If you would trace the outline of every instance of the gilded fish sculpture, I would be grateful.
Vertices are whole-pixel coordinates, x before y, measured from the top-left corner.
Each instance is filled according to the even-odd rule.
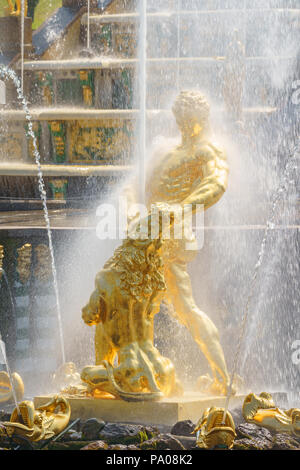
[[[300,437],[300,409],[294,408],[287,410],[283,410],[276,406],[270,393],[263,392],[258,395],[252,393],[248,394],[244,401],[242,409],[243,415],[247,422],[256,424],[258,426],[263,427],[273,432],[280,433],[286,433]]]
[[[1,422],[0,435],[9,436],[20,436],[34,442],[48,439],[60,433],[65,429],[69,422],[71,413],[71,409],[69,403],[65,397],[61,396],[55,396],[46,404],[36,409],[32,401],[24,401],[19,404],[20,415],[18,414],[18,410],[15,408],[12,414],[9,422]]]

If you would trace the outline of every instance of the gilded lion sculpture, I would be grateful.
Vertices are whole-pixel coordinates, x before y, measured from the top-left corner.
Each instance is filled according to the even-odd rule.
[[[163,241],[161,237],[157,239],[126,239],[96,276],[95,289],[91,296],[88,304],[83,308],[82,317],[87,325],[96,325],[95,343],[96,357],[96,366],[86,366],[82,371],[81,378],[93,393],[105,392],[128,401],[151,400],[159,400],[163,395],[168,396],[181,392],[181,388],[176,377],[174,366],[168,358],[162,357],[153,344],[153,325],[154,317],[159,311],[161,302],[166,289],[161,252]],[[117,356],[118,364],[113,367]]]

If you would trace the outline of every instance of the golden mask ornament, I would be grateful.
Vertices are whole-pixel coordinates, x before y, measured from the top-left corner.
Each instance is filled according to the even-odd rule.
[[[13,399],[13,395],[11,382],[8,373],[4,371],[0,371],[0,403],[11,402]],[[16,399],[19,401],[23,398],[24,394],[24,385],[21,377],[18,373],[14,372],[12,375],[13,384],[16,395]]]
[[[229,411],[228,410],[223,424],[224,408],[211,407],[205,410],[202,417],[197,424],[193,432],[193,433],[197,433],[197,439],[196,443],[197,447],[207,449],[230,449],[233,447],[235,436],[236,438],[235,425],[233,419]]]
[[[263,392],[258,395],[252,393],[248,394],[244,401],[242,409],[243,415],[246,421],[268,429],[271,431],[281,433],[286,433],[294,435],[298,437],[300,436],[300,409],[292,408],[288,410],[282,410],[275,405],[271,394]]]

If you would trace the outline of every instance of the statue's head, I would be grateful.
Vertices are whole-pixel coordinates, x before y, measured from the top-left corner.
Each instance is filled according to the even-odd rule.
[[[207,129],[209,126],[209,119],[210,107],[206,97],[202,93],[195,91],[181,91],[174,103],[172,110],[179,128],[183,132],[188,133],[191,135],[199,134],[203,129]]]

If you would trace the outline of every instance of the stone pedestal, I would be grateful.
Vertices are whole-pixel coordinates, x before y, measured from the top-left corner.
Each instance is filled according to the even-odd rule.
[[[225,403],[225,397],[209,397],[201,395],[198,393],[186,393],[184,397],[168,399],[168,398],[158,402],[127,402],[122,400],[110,399],[71,397],[66,396],[70,403],[71,407],[71,419],[81,418],[82,419],[88,419],[94,417],[101,418],[105,421],[112,422],[124,422],[139,423],[153,425],[173,425],[179,421],[189,419],[195,423],[201,417],[204,410],[210,406],[224,407]],[[244,395],[238,395],[230,399],[230,408],[241,407],[245,397]],[[39,396],[34,399],[35,408],[41,406],[48,402],[50,398],[49,396]]]
[[[0,39],[1,49],[4,55],[12,55],[12,56],[21,52],[21,18],[16,16],[9,16],[5,17],[0,17]],[[32,48],[32,18],[25,18],[24,25],[24,52],[26,58],[29,54]]]
[[[197,392],[186,392],[183,397],[166,398],[157,402],[128,402],[116,399],[104,398],[90,398],[70,396],[65,395],[71,406],[71,420],[79,418],[83,420],[95,417],[100,418],[107,422],[137,423],[141,424],[173,426],[176,422],[188,419],[195,423],[199,420],[205,409],[213,406],[218,407],[225,407],[226,397],[220,396],[206,396]],[[272,395],[276,405],[284,409],[288,407],[287,393],[283,392],[273,392]],[[230,410],[237,408],[241,410],[246,395],[242,394],[231,397],[229,407]],[[36,408],[45,404],[50,401],[51,395],[34,397],[34,403]]]

